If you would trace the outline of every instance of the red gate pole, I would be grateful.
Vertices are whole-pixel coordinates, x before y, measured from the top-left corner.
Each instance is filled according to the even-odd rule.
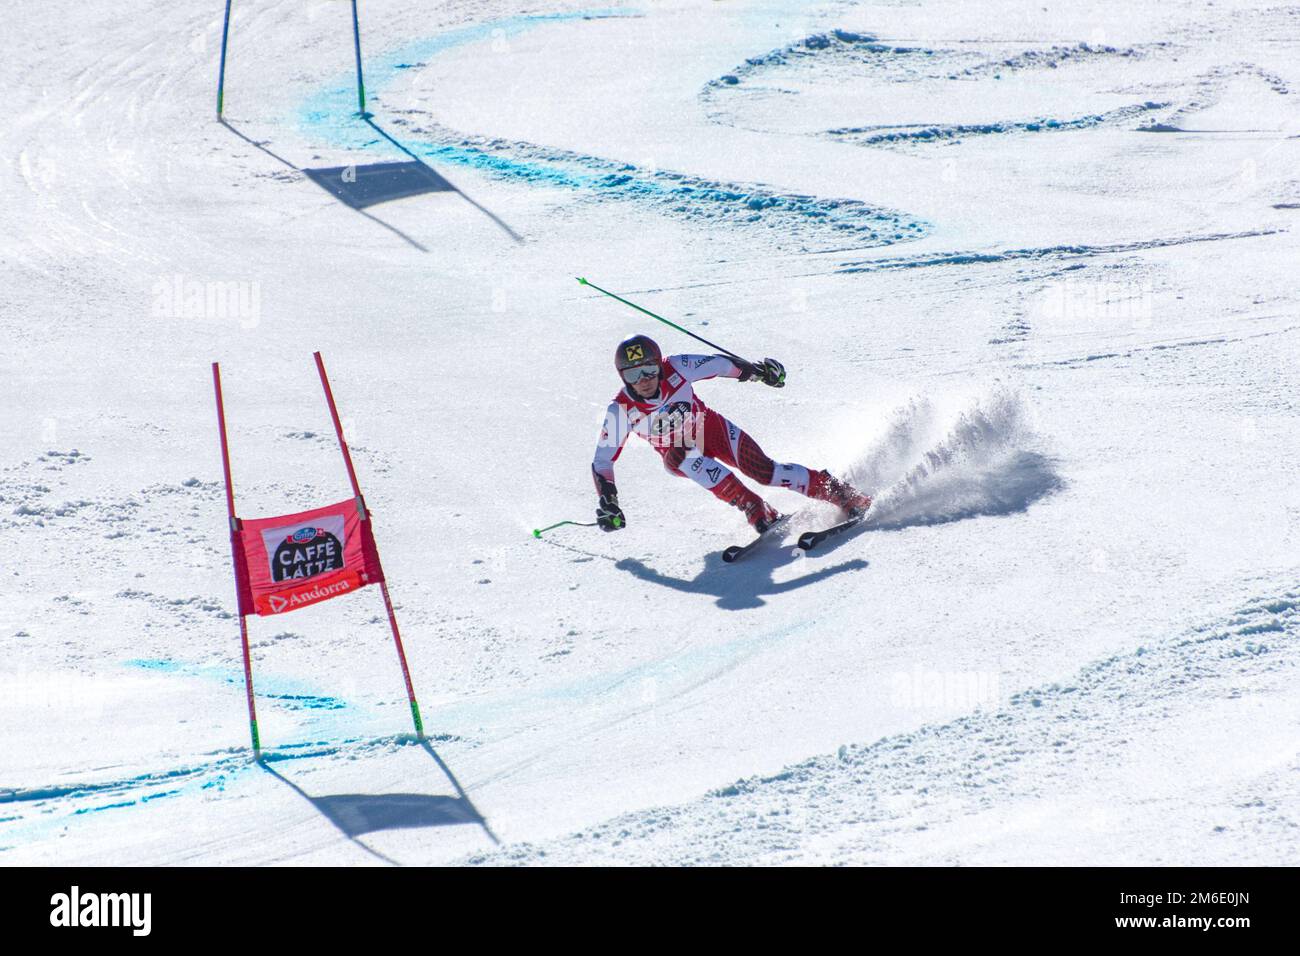
[[[336,433],[362,520],[367,522],[370,516],[359,487],[350,453],[342,431],[341,423],[323,363],[321,352],[313,353]],[[379,582],[398,656],[405,684],[416,734],[420,739],[424,739],[423,725],[391,599],[384,579]]]
[[[242,604],[238,596],[241,592],[239,579],[240,571],[239,555],[241,546],[239,539],[240,521],[235,515],[233,489],[227,439],[223,400],[218,363],[214,362],[212,368],[222,454],[231,539],[232,556],[237,588],[237,605]],[[247,699],[252,743],[256,761],[261,759],[260,740],[256,715],[250,652],[245,615],[241,606],[238,607]]]

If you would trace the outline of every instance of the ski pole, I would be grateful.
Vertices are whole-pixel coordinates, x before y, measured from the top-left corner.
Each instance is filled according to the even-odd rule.
[[[584,277],[576,277],[580,284],[590,287],[647,315],[703,343],[737,361],[746,365],[752,364],[729,350],[721,347],[697,334],[692,332],[673,322],[600,287],[590,282]]]
[[[567,525],[583,527],[593,527],[598,524],[595,522],[579,522],[578,521],[561,521],[543,528],[538,529],[534,529],[532,533],[535,538],[540,538],[542,534],[553,529]]]

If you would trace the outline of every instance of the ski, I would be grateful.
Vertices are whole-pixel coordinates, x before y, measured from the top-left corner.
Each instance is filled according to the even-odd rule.
[[[748,553],[757,545],[766,539],[775,531],[783,530],[788,524],[792,515],[781,515],[765,531],[758,535],[751,541],[743,545],[733,545],[726,548],[722,553],[723,562],[730,563],[735,562]]]
[[[866,511],[840,523],[821,530],[805,532],[799,536],[797,547],[806,552],[811,550],[829,538],[836,536],[860,524],[866,518]]]

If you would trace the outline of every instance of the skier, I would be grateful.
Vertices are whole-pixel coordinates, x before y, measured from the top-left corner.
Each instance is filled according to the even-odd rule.
[[[783,364],[769,357],[757,365],[725,355],[674,355],[664,359],[658,345],[646,335],[636,335],[618,344],[614,362],[625,386],[609,405],[591,469],[598,494],[597,524],[605,531],[620,530],[627,522],[619,506],[613,466],[628,436],[634,432],[651,443],[671,474],[690,478],[723,501],[740,509],[757,533],[764,533],[780,516],[773,507],[746,486],[730,470],[734,467],[763,485],[789,488],[805,496],[835,504],[854,518],[867,510],[872,500],[824,470],[814,472],[801,464],[773,462],[748,433],[705,405],[694,392],[693,383],[716,377],[738,378],[741,382],[758,381],[778,389],[786,384]]]

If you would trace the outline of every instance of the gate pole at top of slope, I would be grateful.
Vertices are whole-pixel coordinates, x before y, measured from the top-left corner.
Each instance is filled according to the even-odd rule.
[[[227,500],[232,554],[237,590],[237,607],[239,619],[251,737],[255,759],[261,761],[260,740],[256,714],[249,643],[243,603],[239,596],[242,585],[240,562],[241,544],[239,538],[240,522],[235,513],[233,491],[221,383],[218,363],[214,362],[212,368]]]
[[[217,95],[217,116],[218,120],[222,119],[224,92],[224,77],[232,0],[226,0],[222,34],[219,73],[219,79]]]
[[[366,117],[365,95],[362,71],[362,64],[359,34],[359,22],[357,4],[357,0],[351,0],[357,79],[359,108],[358,113],[362,118]]]
[[[350,453],[342,429],[336,405],[323,363],[321,353],[316,351],[314,357],[340,447],[362,521],[370,521],[370,516],[359,487]],[[386,576],[382,576],[379,582],[399,660],[404,680],[414,726],[418,738],[423,740],[425,735],[418,704],[415,694],[407,660],[386,581]],[[376,543],[375,547],[376,557],[378,551]],[[370,532],[373,538],[373,525]]]

